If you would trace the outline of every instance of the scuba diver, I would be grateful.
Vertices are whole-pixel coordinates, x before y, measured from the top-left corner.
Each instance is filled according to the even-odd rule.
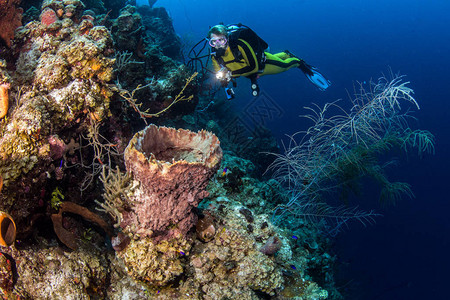
[[[299,68],[313,84],[321,90],[327,89],[331,83],[313,67],[309,65],[303,60],[297,57],[287,50],[274,54],[267,52],[268,44],[248,27],[241,24],[228,26],[222,25],[217,25],[210,28],[207,37],[209,44],[212,48],[211,57],[216,77],[222,84],[225,88],[228,100],[234,98],[234,93],[232,88],[226,88],[231,81],[234,87],[236,86],[236,78],[242,76],[251,79],[252,96],[258,96],[260,91],[257,80],[260,76],[280,73],[293,68]]]

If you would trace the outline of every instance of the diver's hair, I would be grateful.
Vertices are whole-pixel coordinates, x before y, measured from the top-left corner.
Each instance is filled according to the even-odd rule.
[[[223,25],[216,25],[212,27],[211,27],[209,31],[208,30],[207,38],[209,39],[211,36],[211,34],[222,35],[223,35],[227,38],[228,38],[227,27]]]

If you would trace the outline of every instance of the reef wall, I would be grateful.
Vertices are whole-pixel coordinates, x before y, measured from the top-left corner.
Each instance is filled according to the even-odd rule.
[[[0,275],[0,295],[12,299],[235,299],[290,299],[326,299],[327,293],[308,273],[308,267],[324,271],[333,261],[323,243],[308,248],[307,236],[319,236],[315,229],[304,226],[299,239],[292,240],[292,234],[272,225],[268,214],[277,200],[273,183],[262,182],[252,177],[257,171],[251,162],[227,154],[225,160],[218,137],[205,130],[193,131],[155,125],[170,124],[195,125],[194,111],[198,100],[198,86],[189,69],[180,62],[182,45],[165,8],[148,6],[135,8],[132,1],[56,0],[26,1],[23,27],[19,22],[22,12],[15,0],[0,0],[0,24],[2,28],[0,50],[0,211],[6,222],[1,222]],[[143,119],[139,112],[165,112],[157,118]],[[189,100],[170,106],[183,92]]]

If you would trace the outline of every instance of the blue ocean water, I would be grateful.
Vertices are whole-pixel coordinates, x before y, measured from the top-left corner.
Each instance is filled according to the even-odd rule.
[[[448,181],[450,146],[449,130],[450,106],[449,88],[450,72],[450,19],[448,15],[450,4],[449,0],[385,0],[311,1],[287,0],[283,2],[231,0],[227,2],[200,0],[158,0],[155,6],[164,6],[173,18],[175,29],[188,48],[205,36],[209,27],[221,22],[227,24],[240,22],[249,26],[268,42],[273,53],[288,49],[322,71],[334,83],[327,91],[321,92],[314,88],[299,70],[290,70],[282,74],[261,78],[260,85],[264,93],[279,105],[282,111],[267,124],[279,138],[307,128],[310,124],[299,117],[312,102],[320,105],[339,99],[348,100],[355,81],[364,82],[392,71],[405,75],[422,109],[414,114],[418,118],[416,127],[431,131],[436,137],[436,155],[400,157],[400,164],[389,173],[390,178],[411,183],[415,199],[405,198],[395,206],[384,208],[378,206],[372,191],[366,191],[364,201],[384,215],[375,225],[366,228],[356,225],[336,238],[336,250],[340,261],[341,277],[348,280],[346,287],[354,299],[448,299],[446,288],[450,266],[450,231]],[[248,82],[244,79],[238,81],[236,110],[252,100]],[[148,1],[137,1],[144,5]]]

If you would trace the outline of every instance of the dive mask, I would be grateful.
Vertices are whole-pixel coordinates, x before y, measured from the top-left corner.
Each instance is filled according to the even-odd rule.
[[[212,47],[224,47],[227,43],[227,39],[224,37],[217,37],[219,38],[215,38],[209,39],[209,45]]]

